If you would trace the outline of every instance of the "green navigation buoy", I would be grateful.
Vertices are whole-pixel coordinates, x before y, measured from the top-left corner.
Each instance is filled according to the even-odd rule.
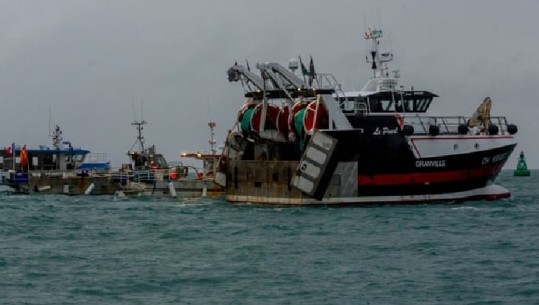
[[[521,152],[519,158],[516,169],[514,171],[514,176],[530,176],[530,171],[527,167],[527,166],[524,154],[525,153]]]

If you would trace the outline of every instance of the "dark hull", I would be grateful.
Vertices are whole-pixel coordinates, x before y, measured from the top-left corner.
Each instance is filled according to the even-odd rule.
[[[434,194],[454,192],[460,192],[483,187],[493,182],[516,145],[510,145],[504,147],[476,153],[447,156],[425,160],[416,160],[412,163],[425,162],[429,164],[445,164],[444,168],[412,168],[411,166],[394,164],[394,171],[375,173],[359,170],[358,183],[360,187],[359,194],[368,196],[379,195],[402,195],[425,194]],[[482,164],[483,160],[489,159],[501,155],[506,156],[494,163]]]
[[[405,203],[443,201],[455,201],[473,199],[496,199],[510,197],[510,191],[492,184],[516,145],[511,144],[500,147],[473,153],[450,155],[433,158],[414,158],[409,149],[384,153],[375,145],[369,148],[379,151],[375,158],[368,159],[369,154],[365,151],[358,153],[359,147],[337,149],[335,155],[336,160],[329,170],[330,174],[321,182],[321,197],[309,196],[291,185],[291,180],[301,161],[230,160],[226,166],[227,180],[226,199],[231,202],[247,202],[269,204],[346,204],[356,204]]]

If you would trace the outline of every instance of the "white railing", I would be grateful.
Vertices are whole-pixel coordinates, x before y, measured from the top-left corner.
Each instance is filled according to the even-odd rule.
[[[404,116],[406,122],[417,122],[417,124],[413,124],[415,134],[426,134],[430,133],[430,126],[437,126],[440,134],[459,134],[459,126],[464,125],[468,126],[469,117],[459,116],[418,116],[408,117]],[[506,117],[500,116],[495,117],[490,117],[490,124],[498,126],[498,134],[504,135],[509,134],[507,126],[508,124]],[[475,128],[468,128],[468,134],[485,134],[489,132],[479,127]]]

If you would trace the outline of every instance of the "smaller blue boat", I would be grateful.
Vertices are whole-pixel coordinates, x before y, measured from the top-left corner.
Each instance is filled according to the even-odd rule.
[[[8,186],[13,193],[32,194],[63,194],[67,195],[90,194],[100,194],[113,193],[116,188],[109,183],[108,173],[110,166],[105,154],[92,154],[89,150],[73,147],[70,141],[63,141],[62,132],[59,126],[55,126],[52,137],[53,141],[53,148],[41,145],[37,148],[27,148],[26,145],[20,146],[13,144],[4,150],[0,150],[1,164],[3,175],[2,180],[4,185]]]

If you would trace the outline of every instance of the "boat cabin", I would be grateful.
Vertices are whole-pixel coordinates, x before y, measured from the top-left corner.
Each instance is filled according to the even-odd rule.
[[[344,113],[350,114],[359,112],[362,113],[393,113],[397,112],[402,113],[425,113],[428,109],[434,97],[437,97],[437,95],[428,91],[381,91],[383,92],[367,93],[367,94],[360,92],[347,92],[344,97],[339,97],[337,98]]]
[[[13,170],[26,172],[27,171],[65,171],[79,169],[85,160],[86,155],[90,153],[90,151],[78,148],[65,148],[57,149],[41,146],[39,149],[26,149],[27,161],[22,167],[21,164],[21,155],[23,152],[23,148],[17,146],[13,152],[2,151],[0,152],[1,164],[3,171]]]
[[[152,146],[146,150],[142,151],[129,151],[128,155],[132,163],[131,167],[136,170],[157,169],[167,169],[169,168],[168,164],[166,160],[162,154],[156,152],[155,146]]]

